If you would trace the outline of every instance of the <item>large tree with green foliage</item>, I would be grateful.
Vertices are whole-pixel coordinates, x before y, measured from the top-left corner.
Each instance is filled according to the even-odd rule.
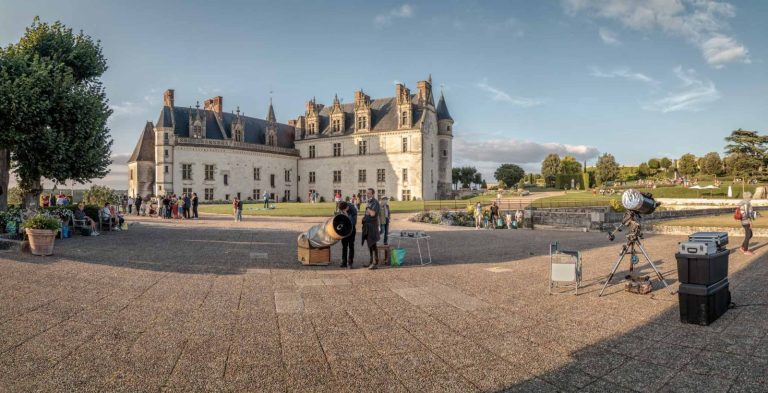
[[[513,164],[503,164],[498,167],[494,174],[495,179],[507,185],[515,186],[520,180],[524,178],[525,174],[524,170],[520,166]]]
[[[467,166],[463,166],[465,167],[455,168],[454,175],[457,175],[458,182],[460,182],[463,188],[467,188],[471,183],[479,184],[482,183],[482,176],[475,167]]]
[[[650,166],[646,163],[641,163],[638,168],[637,171],[637,176],[642,179],[644,179],[651,175],[651,171]]]
[[[678,161],[678,169],[680,173],[685,176],[692,176],[696,174],[699,170],[697,164],[697,159],[693,154],[687,153],[682,155]]]
[[[581,173],[582,169],[582,164],[576,160],[573,156],[565,156],[560,163],[560,169],[561,167],[560,173],[568,175],[573,175]]]
[[[762,163],[765,163],[766,159],[766,146],[768,146],[768,137],[759,135],[756,131],[743,130],[740,128],[734,131],[725,139],[727,143],[725,148],[726,154],[743,154],[758,160]]]
[[[717,152],[710,152],[705,155],[702,160],[702,164],[700,165],[702,173],[709,175],[717,175],[722,173],[723,165],[722,160]]]
[[[42,188],[41,181],[43,177],[58,183],[73,180],[82,183],[105,176],[108,172],[112,142],[106,120],[111,114],[105,92],[99,78],[107,69],[106,60],[102,54],[100,43],[81,32],[77,34],[59,22],[48,24],[36,18],[19,42],[0,49],[0,139],[0,147],[8,153],[8,159],[0,161],[0,189],[6,190],[9,170],[13,170],[18,178],[20,187],[25,193],[25,205],[36,204]]]
[[[654,173],[660,169],[661,167],[661,165],[660,160],[659,160],[655,158],[651,158],[647,163],[648,166],[650,170]]]
[[[599,179],[602,182],[615,180],[618,176],[620,171],[617,163],[613,155],[605,153],[599,157],[596,166],[596,172]]]
[[[659,160],[660,167],[667,173],[669,172],[670,168],[672,168],[673,164],[673,163],[669,158],[665,157],[664,157]]]
[[[554,181],[556,175],[560,173],[561,168],[560,163],[561,165],[560,157],[556,154],[553,153],[546,156],[542,162],[541,170],[541,174],[544,178],[548,186],[549,185],[553,185]]]
[[[750,174],[755,172],[763,164],[758,158],[742,153],[733,153],[725,157],[724,162],[725,169],[727,173],[733,176],[747,176]]]

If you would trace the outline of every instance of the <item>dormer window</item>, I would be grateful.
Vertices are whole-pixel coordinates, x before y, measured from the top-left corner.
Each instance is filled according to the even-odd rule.
[[[332,131],[335,132],[340,132],[341,130],[341,121],[338,119],[334,119],[332,122]]]
[[[403,111],[401,117],[401,123],[403,126],[407,126],[408,124],[408,113],[405,111]]]
[[[267,144],[270,146],[274,146],[275,144],[275,138],[274,134],[269,134],[267,137]]]
[[[193,138],[202,138],[202,127],[200,123],[198,122],[199,123],[195,123],[193,127]]]
[[[359,116],[357,120],[357,128],[360,129],[366,129],[367,127],[367,117],[365,116]]]
[[[243,134],[242,129],[240,129],[239,127],[234,130],[234,140],[237,142],[242,142],[243,140]]]
[[[314,135],[316,132],[315,123],[310,123],[308,129],[309,127],[309,133],[310,135]]]

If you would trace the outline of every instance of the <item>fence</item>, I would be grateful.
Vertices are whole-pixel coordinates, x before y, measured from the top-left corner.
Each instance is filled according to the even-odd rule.
[[[584,199],[580,200],[576,199],[572,200],[545,199],[535,200],[521,198],[517,199],[503,199],[480,201],[483,206],[490,206],[495,200],[501,210],[521,210],[530,207],[546,209],[557,208],[605,207],[609,205],[609,201],[601,199],[600,200]],[[423,201],[423,211],[442,210],[450,210],[455,211],[464,210],[470,205],[474,206],[478,201],[462,200],[435,200],[431,201]]]

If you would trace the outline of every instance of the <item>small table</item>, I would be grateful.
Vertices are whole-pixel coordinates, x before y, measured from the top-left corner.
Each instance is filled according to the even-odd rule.
[[[397,244],[399,249],[400,243],[402,239],[411,240],[415,240],[419,254],[420,261],[420,265],[424,266],[432,263],[431,252],[429,242],[430,236],[423,231],[416,231],[402,230],[400,231],[394,231],[389,234],[389,238],[393,239],[397,239],[398,243]],[[428,262],[425,263],[423,257],[420,245],[420,243],[423,239],[426,243],[428,254]]]

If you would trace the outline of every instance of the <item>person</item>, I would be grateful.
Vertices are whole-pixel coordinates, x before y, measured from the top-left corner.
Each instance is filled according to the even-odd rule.
[[[136,215],[138,216],[141,215],[141,211],[142,203],[143,201],[141,196],[139,195],[138,194],[135,200]]]
[[[193,217],[196,221],[198,218],[198,198],[197,194],[193,192],[192,195],[192,200],[191,200],[193,212]]]
[[[269,208],[269,204],[268,206],[269,200],[269,195],[267,191],[264,191],[263,195],[264,207],[265,209]]]
[[[64,206],[68,204],[68,201],[66,197],[63,193],[60,193],[57,198],[56,201],[56,205],[59,206]]]
[[[491,229],[496,227],[497,225],[497,221],[499,217],[499,209],[498,205],[496,201],[494,201],[491,206],[490,211],[490,227]]]
[[[127,200],[127,212],[128,214],[132,214],[133,209],[134,201],[133,197],[129,196]]]
[[[41,206],[44,208],[48,208],[50,205],[50,196],[46,194],[42,194],[41,199]]]
[[[366,189],[366,196],[367,204],[365,214],[363,218],[362,240],[362,244],[368,243],[368,247],[370,256],[369,269],[376,269],[379,262],[377,247],[377,243],[380,238],[379,233],[379,213],[380,207],[379,202],[374,198],[375,192],[372,188]]]
[[[474,213],[474,215],[476,223],[476,229],[480,229],[481,227],[483,217],[482,206],[480,202],[478,201],[475,206]]]
[[[178,211],[177,196],[173,193],[170,199],[170,206],[172,217],[174,219],[178,218]]]
[[[171,218],[171,209],[170,207],[171,199],[169,194],[165,194],[165,195],[162,200],[163,216],[164,218],[169,219]]]
[[[745,237],[741,247],[742,254],[750,256],[754,254],[749,249],[749,243],[753,235],[752,228],[752,223],[754,216],[754,211],[751,205],[751,200],[752,194],[749,192],[744,192],[744,199],[739,204],[739,208],[741,215],[741,224],[745,232]]]
[[[515,221],[518,228],[522,228],[523,227],[523,223],[524,215],[522,210],[517,210],[515,214]]]
[[[180,219],[184,217],[184,199],[183,197],[179,197],[176,203],[177,207],[177,219]]]
[[[358,213],[354,205],[342,201],[339,205],[340,213],[346,215],[352,223],[352,232],[346,237],[341,240],[342,248],[342,262],[340,266],[342,268],[346,267],[352,270],[354,259],[354,245],[356,234],[356,222]]]
[[[120,226],[123,224],[124,220],[120,215],[116,213],[114,209],[109,202],[106,202],[103,208],[100,213],[102,217],[102,219],[110,223],[110,225],[116,224],[115,230],[120,230]]]
[[[237,197],[236,196],[233,200],[233,206],[235,222],[243,221],[242,220],[242,211],[243,205],[241,200]]]
[[[121,205],[122,211],[123,213],[127,212],[128,198],[126,194],[122,194],[121,201]]]
[[[73,213],[74,220],[83,221],[91,227],[91,236],[97,236],[100,234],[97,230],[97,225],[95,221],[86,215],[84,209],[85,205],[82,202],[78,204],[77,209]]]
[[[383,238],[383,244],[388,246],[388,232],[390,220],[390,210],[387,197],[382,197],[380,204],[379,216],[380,224],[380,232]]]
[[[191,199],[189,194],[188,193],[184,193],[183,202],[183,206],[184,218],[186,219],[190,219],[191,217],[191,211],[190,213],[191,205]]]

